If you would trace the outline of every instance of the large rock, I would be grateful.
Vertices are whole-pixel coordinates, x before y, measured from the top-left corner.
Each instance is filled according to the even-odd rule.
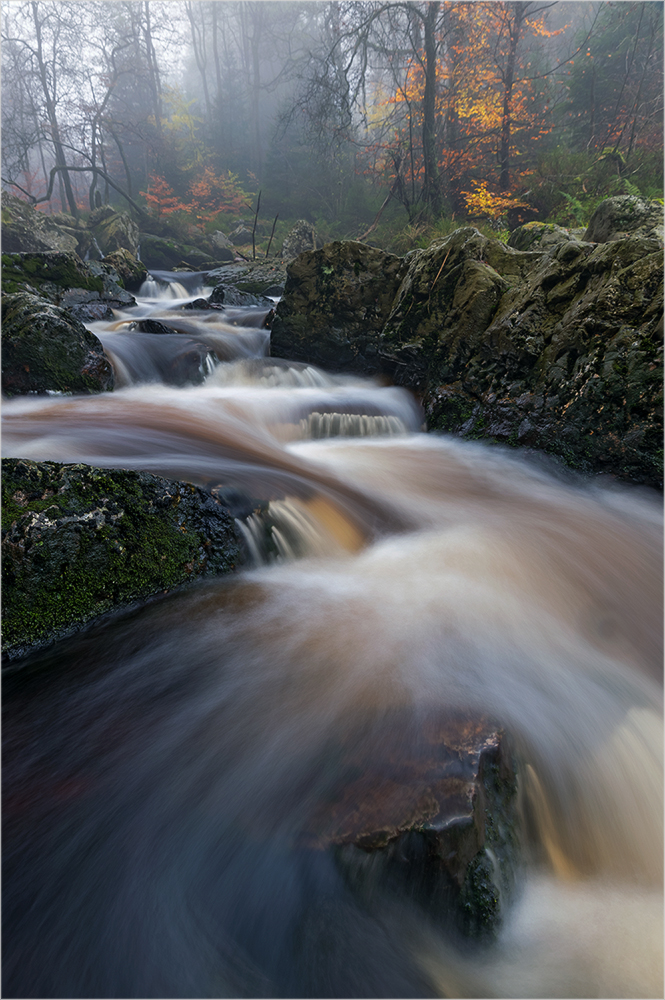
[[[639,234],[645,215],[634,215],[638,235],[598,244],[556,227],[530,223],[513,234],[510,247],[467,227],[401,260],[357,243],[331,244],[322,250],[303,254],[289,265],[286,287],[273,324],[272,354],[338,369],[388,375],[394,382],[415,389],[424,403],[431,428],[512,445],[528,445],[549,452],[582,471],[602,471],[650,485],[662,484],[662,242]]]
[[[104,613],[204,577],[229,572],[242,563],[245,557],[244,543],[231,515],[218,501],[197,487],[167,480],[145,473],[9,459],[2,461],[2,533],[3,651],[10,659],[75,630]]]
[[[216,286],[222,284],[227,288],[232,286],[243,292],[260,296],[269,295],[281,295],[286,281],[286,267],[281,261],[277,261],[271,258],[269,262],[265,260],[249,261],[213,269],[206,274],[206,284]]]
[[[319,250],[307,252],[296,258],[288,267],[284,295],[278,306],[272,329],[271,355],[317,364],[334,369],[371,371],[379,333],[384,325],[403,273],[403,263],[400,258],[361,243],[349,241],[331,243]]]
[[[66,221],[71,220],[72,226],[62,226],[62,214],[52,217],[35,209],[25,201],[2,192],[2,252],[27,252],[31,251],[42,252],[54,251],[75,252],[79,242],[74,230],[76,223],[72,216],[66,216]]]
[[[88,228],[91,234],[96,240],[105,256],[119,249],[125,249],[135,258],[139,241],[139,227],[127,212],[119,213],[107,206],[103,206],[91,212],[88,221]]]
[[[54,305],[45,299],[24,292],[2,297],[2,390],[8,396],[30,393],[62,392],[67,393],[94,393],[111,390],[114,383],[113,369],[104,354],[101,342],[65,309]]]
[[[95,293],[98,299],[116,307],[135,304],[135,298],[123,287],[123,280],[113,264],[120,263],[121,268],[131,269],[126,257],[118,258],[112,256],[110,262],[84,261],[75,253],[56,252],[32,253],[2,253],[2,286],[4,292],[13,293],[24,291],[35,293],[59,305],[65,296],[72,302],[74,292]]]
[[[107,268],[111,268],[117,275],[120,283],[128,291],[138,291],[143,283],[148,277],[148,273],[144,263],[140,261],[126,249],[120,248],[106,255],[103,263]]]
[[[604,242],[622,239],[630,235],[634,237],[641,236],[646,238],[663,240],[663,204],[632,196],[624,195],[604,200],[595,211],[589,223],[584,239],[593,242]]]
[[[195,247],[171,238],[164,238],[141,232],[140,241],[140,253],[141,259],[148,269],[163,270],[171,270],[183,265],[190,267],[194,270],[204,270],[214,267],[217,259]]]

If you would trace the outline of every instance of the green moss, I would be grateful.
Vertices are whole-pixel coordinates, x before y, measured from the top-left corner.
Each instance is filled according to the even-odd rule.
[[[461,894],[462,928],[467,935],[473,937],[491,937],[495,932],[500,919],[500,894],[496,885],[494,865],[484,848],[469,865]]]
[[[3,557],[2,568],[4,615],[3,648],[10,651],[45,642],[108,611],[186,583],[202,576],[233,570],[242,560],[242,549],[230,515],[194,486],[182,483],[173,483],[142,473],[6,459],[3,463]]]
[[[2,277],[3,291],[10,294],[23,289],[26,284],[38,287],[46,283],[62,288],[82,288],[89,291],[103,292],[103,277],[92,274],[87,266],[74,253],[49,253],[19,254],[2,254]]]

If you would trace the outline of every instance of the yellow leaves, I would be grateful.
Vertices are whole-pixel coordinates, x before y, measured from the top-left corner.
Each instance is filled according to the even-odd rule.
[[[471,185],[474,190],[461,192],[465,200],[467,209],[470,215],[497,218],[505,214],[508,209],[519,207],[529,207],[527,203],[514,196],[501,194],[490,191],[488,183],[484,181],[472,181]]]

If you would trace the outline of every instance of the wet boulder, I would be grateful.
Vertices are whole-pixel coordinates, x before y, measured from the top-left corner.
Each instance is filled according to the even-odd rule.
[[[66,310],[28,292],[2,296],[2,390],[8,396],[30,393],[95,393],[112,390],[114,383],[113,370],[104,353],[100,341]]]
[[[400,258],[358,242],[338,241],[300,255],[288,265],[283,297],[277,308],[272,330],[271,355],[320,365],[328,368],[370,372],[375,370],[378,336],[387,319],[402,276],[403,262]]]
[[[231,285],[226,286],[222,284],[218,284],[213,290],[208,300],[209,305],[242,306],[262,305],[271,308],[273,304],[272,300],[263,295],[240,290],[240,289]]]
[[[414,904],[422,907],[429,917],[466,936],[485,938],[495,935],[520,879],[522,830],[518,817],[516,773],[512,755],[505,737],[487,719],[469,716],[429,717],[418,720],[418,737],[409,736],[411,721],[404,712],[395,711],[372,731],[372,745],[356,758],[363,739],[355,733],[347,746],[336,747],[336,759],[341,762],[339,785],[331,788],[304,829],[301,842],[310,849],[331,851],[352,890],[361,897],[379,883],[386,891],[407,892]]]
[[[271,258],[269,262],[265,260],[249,261],[235,264],[231,267],[226,267],[215,268],[206,274],[206,284],[216,286],[221,284],[227,289],[232,287],[242,292],[260,296],[265,296],[282,293],[286,279],[286,265],[282,262]],[[278,293],[274,292],[274,288],[279,288]]]
[[[118,248],[104,257],[104,264],[115,272],[124,288],[128,291],[134,292],[139,290],[143,282],[147,280],[148,274],[147,267],[125,248]]]
[[[214,267],[216,260],[209,254],[191,245],[172,238],[161,237],[141,232],[140,241],[140,249],[141,259],[149,270],[170,270],[175,269],[183,265],[195,271],[205,270]]]
[[[139,472],[7,459],[2,462],[2,531],[3,653],[11,659],[72,632],[103,614],[204,577],[228,573],[241,565],[245,557],[244,543],[232,516],[220,502],[197,487]]]

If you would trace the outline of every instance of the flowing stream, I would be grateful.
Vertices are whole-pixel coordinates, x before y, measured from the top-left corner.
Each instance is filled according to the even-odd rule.
[[[150,601],[24,662],[5,679],[4,992],[6,997],[662,997],[662,546],[660,502],[646,490],[583,481],[535,456],[425,433],[415,398],[401,389],[269,357],[264,309],[183,309],[206,290],[171,278],[144,285],[137,305],[110,322],[92,324],[117,372],[116,392],[88,397],[22,397],[4,403],[4,455],[137,469],[270,501],[270,525],[254,515],[241,523],[255,565],[239,574]],[[419,748],[426,725],[462,712],[487,715],[509,735],[519,763],[520,796],[530,817],[523,878],[495,943],[463,941],[408,891],[381,882],[371,855],[351,846],[344,857],[364,873],[362,894],[330,852],[303,847],[302,835],[349,773],[348,747],[361,771],[387,742],[396,756]]]

